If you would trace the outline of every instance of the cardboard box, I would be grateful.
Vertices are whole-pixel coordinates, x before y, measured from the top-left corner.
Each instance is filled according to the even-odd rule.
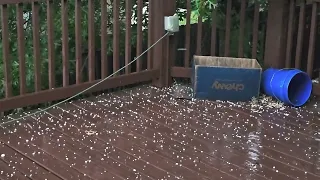
[[[251,100],[254,96],[255,97],[259,96],[260,89],[260,85],[262,69],[259,63],[254,59],[238,58],[224,57],[202,56],[194,56],[193,62],[192,73],[191,82],[192,80],[193,94],[194,98],[213,100],[243,101]]]

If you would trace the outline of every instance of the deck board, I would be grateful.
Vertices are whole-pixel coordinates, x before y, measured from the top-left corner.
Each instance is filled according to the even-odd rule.
[[[56,114],[55,120],[60,118],[57,117],[65,118],[59,120],[61,121],[67,119],[67,123],[61,123],[63,127],[55,127],[64,131],[64,135],[72,137],[68,139],[67,146],[71,148],[73,147],[77,147],[76,152],[81,154],[81,156],[86,158],[87,163],[90,163],[90,167],[91,166],[96,167],[90,162],[94,163],[97,162],[108,171],[121,179],[131,177],[139,177],[143,179],[150,179],[138,174],[123,163],[120,163],[117,156],[111,156],[109,151],[111,150],[109,143],[94,134],[90,135],[87,131],[92,131],[91,127],[92,128],[97,127],[99,124],[93,124],[96,120],[93,115],[70,104],[67,111],[64,107],[55,109],[49,111],[50,114]],[[96,168],[96,170],[92,172],[99,172]]]
[[[246,139],[242,138],[247,136],[248,132],[254,132],[254,129],[252,125],[246,123],[240,123],[239,119],[229,118],[232,117],[237,117],[237,114],[233,115],[232,116],[232,112],[228,111],[225,109],[217,107],[212,107],[208,108],[208,103],[207,107],[203,106],[198,106],[204,109],[199,110],[196,106],[189,109],[190,110],[198,110],[198,117],[203,115],[203,112],[210,111],[210,109],[214,109],[213,113],[214,113],[218,116],[211,115],[211,119],[215,120],[214,126],[209,127],[216,130],[215,134],[220,134],[220,137],[216,137],[214,138],[226,139],[226,137],[230,138],[239,136],[239,135],[243,136],[240,138],[227,140],[227,146],[231,145],[233,149],[237,149],[237,153],[244,155],[248,154],[244,151],[246,142],[240,142]],[[151,99],[155,99],[153,103],[159,103],[158,106],[166,106],[163,108],[173,109],[172,104],[168,103],[170,98],[169,96],[162,96],[160,99],[159,96],[161,94],[155,92],[151,92],[152,94]],[[281,166],[281,162],[279,168],[284,170],[288,172],[287,176],[291,175],[295,175],[301,178],[305,176],[305,174],[296,170],[296,169],[291,170],[291,168],[286,166]],[[269,157],[263,156],[259,164],[265,165],[265,169],[274,169],[273,166],[269,167],[268,168],[267,163],[272,165],[274,160],[271,161]],[[238,132],[237,136],[233,135],[230,135],[230,130],[238,127],[245,127],[246,132]],[[184,106],[184,107],[180,104],[176,106],[177,108],[182,107],[176,111],[181,112],[186,111],[188,105]],[[218,120],[222,120],[217,123],[221,124],[222,121],[226,127],[227,126],[229,128],[222,127],[215,122]],[[169,114],[167,110],[163,110],[165,114]],[[193,116],[195,121],[197,120],[197,116]],[[172,116],[168,118],[178,118]],[[144,106],[150,107],[150,104]],[[210,128],[208,132],[207,130],[205,133],[210,132]],[[224,133],[225,137],[221,137]],[[132,92],[133,95],[137,92]],[[236,141],[236,147],[234,145]],[[284,178],[283,176],[278,178]],[[268,174],[273,174],[271,173],[265,173]],[[150,96],[149,94],[145,96]],[[167,100],[165,103],[165,98]],[[153,109],[155,107],[151,107]],[[250,122],[251,124],[254,122]],[[205,149],[200,149],[203,150]]]
[[[305,136],[305,133],[299,133],[299,136],[296,141],[290,142],[290,139],[293,139],[292,137],[297,136],[298,133],[292,132],[290,128],[281,129],[273,122],[268,118],[264,119],[258,118],[261,124],[262,130],[265,130],[261,134],[263,135],[262,138],[263,143],[260,145],[264,146],[269,144],[269,147],[273,147],[273,149],[277,149],[278,146],[283,144],[286,146],[281,150],[286,154],[291,154],[291,148],[303,150],[303,155],[306,154],[309,148],[312,147],[312,143],[306,144],[309,146],[301,146],[301,144],[296,142],[301,142]],[[241,118],[236,118],[237,125],[233,128],[241,127],[245,127],[240,129],[246,130],[242,132],[237,131],[237,137],[241,136],[238,141],[244,140],[245,131],[253,132],[257,128],[252,128],[257,125],[254,121],[250,121],[250,126],[247,122],[240,124],[238,123],[241,122],[241,119],[250,119],[250,116],[252,116],[252,113],[248,113],[246,118],[245,114],[237,110],[236,111],[240,114],[236,114],[232,115],[232,112],[228,112],[224,113],[229,117],[220,118],[218,117],[214,117],[214,114],[220,113],[227,110],[219,109],[215,106],[221,106],[221,102],[217,103],[212,107],[213,102],[205,102],[208,104],[202,104],[196,107],[199,107],[203,109],[198,109],[198,113],[199,112],[203,112],[207,111],[202,107],[206,107],[207,109],[214,109],[212,116],[216,120],[220,119],[225,122],[226,120],[230,120],[230,116],[236,117],[240,117],[241,113]],[[289,140],[284,139],[283,132],[287,132],[291,134],[290,138]],[[318,141],[315,141],[315,138],[311,138],[310,142],[318,143]],[[282,159],[283,155],[282,155],[274,159]],[[289,145],[293,145],[293,147],[290,146],[289,151],[288,150]],[[190,109],[197,109],[194,106]],[[276,120],[280,122],[281,118]],[[231,110],[235,110],[233,106]],[[228,123],[234,124],[234,122],[230,122]],[[275,131],[275,129],[279,129],[279,131]],[[297,148],[294,147],[300,144]],[[189,104],[193,102],[188,101]],[[268,150],[267,152],[273,152]],[[290,143],[288,144],[288,140]],[[157,97],[158,96],[152,96]],[[163,104],[163,102],[160,103]],[[196,103],[199,104],[199,102]]]
[[[160,89],[149,86],[140,87],[102,95],[63,104],[48,111],[31,116],[20,122],[1,124],[0,145],[0,165],[0,179],[130,179],[184,179],[188,180],[229,179],[306,179],[311,180],[320,178],[320,153],[319,128],[320,124],[318,112],[308,106],[299,109],[287,107],[274,108],[246,103],[241,103],[195,100],[174,100],[170,94],[170,89]]]
[[[24,174],[21,172],[16,170],[15,166],[10,163],[6,162],[1,160],[0,163],[1,170],[0,171],[0,179],[27,179],[28,177]]]
[[[124,138],[115,138],[114,142],[117,146],[122,145],[121,149],[125,150],[129,153],[134,154],[136,158],[140,159],[148,164],[142,164],[146,170],[149,169],[148,174],[152,175],[157,172],[165,178],[166,174],[169,173],[168,175],[172,176],[176,176],[180,174],[179,171],[185,172],[187,177],[186,179],[193,179],[197,177],[191,171],[176,165],[176,163],[170,158],[165,158],[161,156],[156,153],[149,150],[144,150],[144,144],[138,146],[134,144],[129,140],[127,136]],[[113,115],[115,116],[109,116],[110,119],[122,119],[122,122],[118,125],[123,128],[123,134],[128,132],[128,135],[131,136],[133,135],[132,131],[143,137],[148,137],[153,136],[155,132],[148,130],[146,124],[142,122],[143,119],[139,120],[135,119],[128,113],[130,112],[125,110],[126,106],[124,105],[120,111],[124,113],[118,114]],[[100,105],[92,105],[91,102],[85,101],[87,102],[83,102],[81,106],[87,109],[92,112],[102,112],[100,116],[105,116],[108,112],[103,112],[106,106]],[[107,107],[110,113],[116,111],[116,104],[112,104],[112,107]],[[110,129],[116,132],[119,131],[114,128]],[[137,163],[141,161],[139,160],[133,163],[137,165]],[[158,176],[153,178],[157,178],[160,176],[156,175]],[[92,107],[96,107],[93,110]],[[161,174],[160,170],[161,168]],[[165,172],[165,174],[162,173]]]

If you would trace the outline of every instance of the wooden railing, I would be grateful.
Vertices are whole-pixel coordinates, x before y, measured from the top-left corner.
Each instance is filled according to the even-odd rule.
[[[2,55],[0,76],[4,84],[0,88],[0,113],[17,108],[64,99],[76,94],[115,72],[130,62],[164,34],[163,27],[163,17],[164,9],[161,2],[154,0],[147,1],[141,0],[67,0],[56,1],[50,0],[45,1],[25,0],[0,0],[1,12],[1,34],[2,34],[0,51]],[[145,81],[151,81],[156,85],[162,86],[164,82],[164,68],[162,64],[163,52],[163,42],[161,42],[135,63],[91,89],[87,93],[118,87]],[[136,20],[132,19],[132,12],[136,14]],[[120,4],[125,4],[123,9]],[[136,11],[131,10],[136,7]],[[132,24],[133,20],[137,22]]]
[[[211,17],[206,17],[206,21],[203,17],[198,18],[197,24],[191,24],[191,0],[185,0],[186,4],[186,24],[179,33],[177,49],[184,50],[176,55],[173,59],[182,60],[184,61],[178,62],[171,68],[171,76],[174,78],[188,78],[192,75],[190,66],[193,55],[229,56],[234,57],[256,58],[264,68],[272,67],[277,68],[298,68],[308,73],[312,79],[320,77],[320,63],[316,60],[320,58],[320,53],[315,50],[320,44],[317,40],[320,36],[318,25],[318,16],[319,0],[304,0],[300,1],[292,0],[268,0],[266,4],[260,4],[261,1],[257,0],[253,1],[243,0],[238,1],[226,0],[224,5],[212,11]],[[320,88],[319,84],[314,84],[313,94],[320,95]],[[254,5],[249,3],[254,1]]]
[[[129,63],[149,47],[164,34],[164,16],[184,11],[171,0],[75,0],[47,1],[23,0],[0,0],[1,10],[1,43],[0,50],[2,54],[0,78],[4,82],[0,84],[0,112],[11,110],[17,108],[64,99],[74,95],[98,82]],[[185,0],[185,25],[180,26],[180,32],[167,37],[136,62],[88,91],[88,93],[146,81],[151,81],[154,85],[162,87],[170,85],[172,78],[189,78],[191,74],[191,63],[193,55],[206,55],[256,58],[265,67],[296,67],[304,70],[314,77],[314,70],[320,68],[315,64],[317,56],[314,50],[317,44],[315,40],[317,35],[317,15],[318,1],[304,1],[300,4],[293,0],[267,0],[268,4],[260,4],[258,0],[254,1],[243,0],[239,1],[227,0],[218,8],[212,10],[212,14],[198,18],[196,23],[192,24],[191,0]],[[320,93],[320,88],[315,86],[315,92]]]
[[[306,0],[301,1],[289,0],[284,0],[280,1],[274,0],[269,0],[270,3],[269,8],[269,14],[267,26],[269,27],[266,36],[265,65],[280,68],[297,68],[307,72],[312,79],[319,78],[319,74],[320,64],[318,60],[320,58],[320,54],[316,50],[320,45],[318,40],[320,36],[318,25],[318,11],[320,0]],[[320,88],[319,83],[314,83],[313,90],[313,94],[320,95]]]
[[[305,70],[311,77],[317,77],[320,75],[314,73],[314,65],[318,64],[315,60],[315,49],[317,36],[319,36],[320,34],[317,33],[317,21],[319,1],[307,1],[307,4],[305,1],[297,2],[290,0],[289,8],[288,21],[288,28],[286,48],[285,68],[297,68]],[[320,66],[316,67],[320,69]]]

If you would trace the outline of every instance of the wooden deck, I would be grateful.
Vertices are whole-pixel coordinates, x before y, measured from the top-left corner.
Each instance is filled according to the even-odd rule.
[[[0,179],[46,179],[50,180],[61,179],[158,179],[181,179],[190,180],[213,179],[239,179],[248,180],[255,179],[259,180],[268,179],[282,180],[291,179],[304,179],[313,180],[320,179],[320,121],[315,110],[310,107],[299,109],[290,108],[262,101],[258,103],[242,103],[176,100],[169,95],[169,89],[161,90],[147,86],[113,93],[65,104],[41,114],[30,117],[20,122],[6,123],[10,118],[1,122],[0,173]]]

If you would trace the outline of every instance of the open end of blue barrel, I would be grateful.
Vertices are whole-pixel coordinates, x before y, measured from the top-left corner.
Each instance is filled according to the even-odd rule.
[[[298,107],[303,105],[307,102],[310,97],[312,89],[312,84],[311,80],[307,74],[303,73],[299,73],[295,75],[291,80],[288,87],[288,97],[290,101],[292,104],[293,105]]]

